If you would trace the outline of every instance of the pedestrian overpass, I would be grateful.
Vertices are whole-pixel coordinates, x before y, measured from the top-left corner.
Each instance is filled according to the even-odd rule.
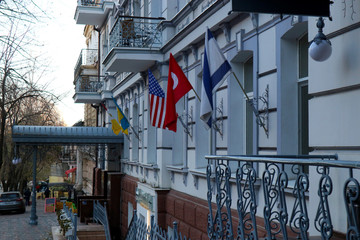
[[[120,144],[124,142],[124,134],[117,135],[116,136],[110,128],[100,127],[71,127],[49,126],[30,126],[16,125],[12,127],[12,141],[17,145],[32,145],[34,150],[33,155],[33,182],[36,182],[37,147],[40,145],[82,145],[115,144]],[[36,194],[35,185],[34,183],[33,192],[31,213],[29,225],[37,225],[36,204]]]
[[[44,145],[48,144],[52,145],[56,144],[65,145],[63,144],[76,145],[103,144],[124,143],[124,138],[123,134],[119,135],[115,135],[110,128],[100,127],[71,127],[49,126],[28,126],[16,125],[12,127],[12,141],[16,144],[39,145]]]

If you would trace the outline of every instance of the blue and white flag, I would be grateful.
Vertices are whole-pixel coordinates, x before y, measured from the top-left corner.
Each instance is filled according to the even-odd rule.
[[[206,123],[207,127],[211,128],[212,120],[211,118],[213,109],[214,109],[213,102],[213,95],[222,84],[231,72],[231,67],[230,65],[224,56],[215,39],[208,28],[205,37],[205,48],[204,52],[203,73],[202,89],[201,96],[200,119]]]

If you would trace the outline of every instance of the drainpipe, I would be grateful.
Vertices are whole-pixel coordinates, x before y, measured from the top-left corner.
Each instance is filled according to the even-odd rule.
[[[100,29],[97,29],[94,24],[93,26],[95,31],[98,32],[98,83],[100,83],[100,72],[101,60],[100,49],[101,33]],[[99,149],[97,145],[95,151],[96,152],[95,157],[95,165],[93,177],[93,194],[94,196],[96,186],[95,185],[95,169],[98,168],[98,154],[97,154]],[[90,105],[96,109],[96,127],[99,127],[99,116],[98,118],[99,112],[99,106],[97,106],[92,104]]]
[[[100,51],[100,47],[101,33],[100,29],[98,29],[94,26],[96,25],[93,26],[95,31],[98,32],[98,81],[100,84],[100,67],[101,63],[100,59],[101,59]]]

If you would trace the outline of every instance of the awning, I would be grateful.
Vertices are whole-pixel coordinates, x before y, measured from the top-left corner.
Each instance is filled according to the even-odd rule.
[[[75,171],[76,171],[77,168],[75,167],[66,171],[65,172],[66,176],[68,177],[69,174]]]

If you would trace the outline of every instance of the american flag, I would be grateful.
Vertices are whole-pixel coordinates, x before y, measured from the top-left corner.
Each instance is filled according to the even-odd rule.
[[[152,126],[165,129],[164,125],[165,113],[165,94],[150,70],[148,70],[149,84],[149,90],[150,112],[150,119]]]

